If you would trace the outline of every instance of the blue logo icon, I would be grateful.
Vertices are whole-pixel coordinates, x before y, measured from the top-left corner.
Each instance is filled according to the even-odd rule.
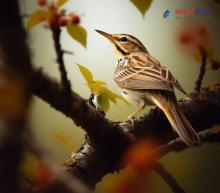
[[[166,10],[163,14],[163,18],[168,18],[172,16],[172,12],[170,10]]]

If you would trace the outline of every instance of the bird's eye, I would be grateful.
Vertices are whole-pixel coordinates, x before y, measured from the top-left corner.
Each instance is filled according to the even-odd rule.
[[[121,37],[119,41],[122,42],[127,42],[129,40],[125,37],[122,37],[122,39]]]

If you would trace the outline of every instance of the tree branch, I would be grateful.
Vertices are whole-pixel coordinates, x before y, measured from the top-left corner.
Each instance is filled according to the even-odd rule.
[[[195,87],[194,89],[196,94],[200,93],[202,82],[206,71],[206,67],[207,53],[204,47],[202,46],[198,46],[199,51],[201,56],[201,62],[200,71],[197,81],[195,83]]]
[[[59,84],[40,71],[34,71],[33,92],[38,96],[47,102],[53,107],[72,119],[77,125],[82,127],[87,132],[88,136],[85,142],[77,153],[69,160],[74,160],[67,167],[69,172],[77,176],[90,187],[94,187],[95,185],[105,174],[113,172],[121,168],[120,161],[124,153],[133,142],[130,137],[131,135],[138,139],[141,138],[149,138],[154,140],[160,144],[165,144],[177,137],[163,113],[162,111],[157,108],[152,109],[150,112],[139,119],[132,125],[126,122],[112,122],[108,120],[99,113],[77,94],[73,92],[69,98],[63,94]],[[179,103],[180,107],[194,127],[198,131],[204,130],[220,123],[220,100],[220,84],[216,84],[203,90],[200,94],[195,96],[193,95]]]
[[[61,34],[61,30],[59,26],[54,26],[50,28],[52,32],[53,36],[54,44],[57,57],[57,62],[59,66],[59,70],[61,75],[61,81],[64,91],[65,89],[66,94],[70,94],[71,90],[71,86],[70,82],[67,77],[67,71],[66,71],[64,62],[63,57],[64,52],[61,47],[60,40]]]
[[[121,141],[116,140],[112,140],[111,135],[106,138],[106,143],[103,143],[101,150],[97,148],[98,143],[94,148],[94,144],[86,143],[74,157],[75,163],[69,166],[69,171],[80,176],[83,181],[89,182],[88,186],[89,185],[93,186],[98,182],[96,180],[100,180],[106,172],[113,172],[121,168],[120,163],[120,159],[124,152],[132,142],[125,144],[127,147],[122,148],[118,152],[118,147]],[[220,111],[220,85],[216,84],[215,86],[208,88],[198,97],[194,97],[190,99],[180,102],[180,106],[194,127],[197,131],[204,130],[213,126],[220,123],[220,119],[219,115]],[[157,108],[155,108],[142,118],[136,121],[133,126],[127,123],[117,123],[125,130],[123,131],[128,131],[139,139],[140,138],[151,139],[155,140],[159,144],[165,144],[171,140],[175,139],[177,136],[173,131],[171,127],[165,117],[163,113]],[[117,157],[114,159],[118,161],[110,161],[109,157],[112,156],[111,152],[117,152],[119,159]],[[95,176],[95,180],[91,184],[90,179],[93,176]],[[94,170],[88,170],[91,166]],[[100,152],[98,157],[95,155]],[[202,135],[201,137],[203,140],[204,138]],[[211,135],[209,139],[211,140]],[[109,150],[105,152],[105,150]]]
[[[154,171],[159,175],[161,176],[161,177],[168,185],[174,193],[186,193],[184,189],[180,186],[176,180],[172,175],[172,174],[167,171],[161,163],[157,162],[155,162],[153,166]]]
[[[160,158],[171,152],[179,152],[184,150],[188,148],[190,148],[189,147],[185,145],[183,141],[180,140],[180,138],[177,138],[164,145],[158,147],[153,154],[157,156],[154,157]],[[203,131],[200,131],[198,134],[203,142],[204,143],[215,143],[220,142],[220,132],[219,128],[217,129],[207,129]],[[195,147],[197,147],[196,145]]]

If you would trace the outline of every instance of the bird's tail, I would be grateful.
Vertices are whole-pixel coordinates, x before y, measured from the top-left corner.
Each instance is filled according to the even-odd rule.
[[[185,143],[186,145],[191,146],[201,144],[201,140],[200,138],[189,122],[185,116],[181,111],[176,101],[174,94],[170,93],[166,93],[166,95],[156,93],[158,94],[153,94],[152,97],[153,102],[164,112],[170,123],[179,136]]]

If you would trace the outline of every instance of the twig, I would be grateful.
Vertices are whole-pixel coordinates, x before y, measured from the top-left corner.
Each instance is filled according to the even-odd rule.
[[[174,193],[186,193],[186,191],[180,186],[176,180],[172,175],[172,174],[167,171],[161,163],[157,162],[155,164],[154,162],[153,168],[157,174],[161,176],[163,180],[167,183]]]
[[[202,46],[198,46],[198,47],[201,57],[202,60],[201,61],[200,71],[197,81],[195,83],[195,87],[194,89],[196,94],[199,93],[200,93],[202,83],[206,70],[207,53],[204,47]]]
[[[60,27],[56,26],[52,27],[51,26],[51,30],[53,35],[54,44],[57,57],[57,62],[59,66],[59,70],[61,75],[61,82],[65,92],[69,95],[71,92],[71,86],[70,82],[67,77],[67,71],[66,71],[64,62],[63,57],[64,52],[61,47],[60,41],[61,31]]]

